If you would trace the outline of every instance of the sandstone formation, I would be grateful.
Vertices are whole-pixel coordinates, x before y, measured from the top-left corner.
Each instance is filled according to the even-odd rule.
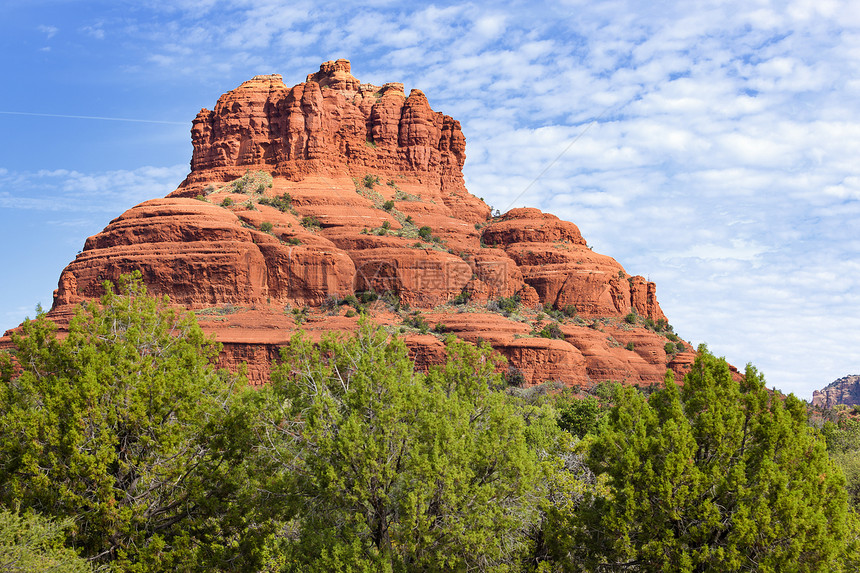
[[[817,407],[826,408],[832,408],[838,405],[843,405],[852,406],[860,404],[860,375],[850,375],[836,380],[821,390],[813,392],[812,405]]]
[[[81,253],[63,270],[49,317],[64,326],[78,303],[101,295],[103,280],[116,281],[120,274],[140,269],[151,293],[169,295],[174,303],[196,312],[203,328],[224,344],[222,363],[230,368],[246,362],[251,380],[262,384],[279,349],[301,327],[312,337],[356,328],[355,294],[370,293],[363,310],[404,339],[421,368],[444,360],[444,337],[454,335],[471,342],[485,341],[504,355],[529,383],[557,380],[572,386],[614,379],[640,385],[661,383],[668,365],[680,375],[690,365],[693,348],[675,338],[657,301],[655,284],[628,274],[615,259],[591,251],[576,225],[536,209],[522,208],[492,218],[489,206],[466,190],[462,176],[466,144],[458,121],[432,110],[424,93],[414,89],[406,96],[402,84],[364,85],[352,76],[348,60],[325,63],[303,83],[287,89],[279,75],[258,76],[222,96],[212,110],[202,109],[193,122],[191,172],[173,194],[132,207],[87,241]]]

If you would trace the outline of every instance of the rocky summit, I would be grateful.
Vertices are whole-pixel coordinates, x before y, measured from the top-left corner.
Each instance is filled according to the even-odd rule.
[[[843,405],[852,406],[860,404],[860,375],[851,375],[837,379],[821,390],[813,391],[812,405],[824,408],[834,408],[839,405]]]
[[[353,77],[348,60],[326,62],[304,82],[288,89],[280,75],[257,76],[220,97],[213,110],[202,109],[193,122],[191,172],[173,193],[132,207],[87,241],[81,253],[62,272],[49,316],[63,329],[80,302],[100,296],[103,282],[139,268],[150,291],[195,312],[204,329],[223,343],[222,364],[233,369],[245,361],[252,382],[265,383],[272,359],[300,328],[317,338],[328,332],[354,330],[362,313],[403,337],[420,367],[442,361],[445,337],[454,335],[471,342],[486,341],[509,360],[515,380],[525,385],[553,381],[576,387],[610,379],[640,385],[660,383],[668,366],[680,376],[693,360],[692,347],[675,336],[657,302],[655,285],[639,276],[630,276],[614,258],[591,251],[576,225],[530,207],[497,214],[464,186],[465,139],[458,121],[432,109],[423,92],[413,88],[407,96],[402,83],[365,84]]]

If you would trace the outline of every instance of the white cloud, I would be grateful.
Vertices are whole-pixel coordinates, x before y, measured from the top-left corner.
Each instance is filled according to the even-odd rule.
[[[4,189],[0,194],[0,208],[14,210],[34,210],[70,213],[93,213],[89,221],[100,220],[103,213],[120,213],[136,204],[149,199],[166,195],[176,188],[187,172],[185,164],[171,167],[143,167],[133,170],[118,170],[95,173],[82,173],[67,169],[43,170],[34,173],[11,171],[5,168],[0,171],[0,188]]]
[[[124,76],[155,84],[182,80],[231,87],[259,72],[282,73],[287,84],[300,82],[325,59],[348,57],[358,78],[378,84],[395,80],[424,90],[434,108],[461,120],[467,139],[466,179],[471,191],[501,209],[509,204],[538,206],[575,222],[598,251],[611,255],[629,270],[657,280],[660,300],[679,332],[696,342],[705,341],[736,364],[756,362],[772,384],[805,397],[834,378],[860,370],[853,325],[860,321],[860,243],[854,230],[860,211],[860,54],[860,4],[849,0],[797,0],[787,6],[765,0],[642,3],[633,0],[543,2],[508,5],[483,3],[408,5],[387,0],[374,2],[196,1],[160,2],[151,19],[104,21],[98,29],[110,29],[140,46],[141,54]],[[82,209],[88,196],[96,209],[126,208],[143,199],[165,194],[185,175],[182,166],[163,172],[109,172],[108,166],[100,173],[0,173],[0,205],[48,208],[41,200],[57,192],[59,209]]]
[[[102,23],[99,23],[95,25],[88,25],[81,28],[80,31],[89,36],[97,40],[101,40],[105,39],[105,31]]]
[[[57,27],[49,25],[40,25],[36,28],[45,35],[47,39],[50,39],[60,31]]]

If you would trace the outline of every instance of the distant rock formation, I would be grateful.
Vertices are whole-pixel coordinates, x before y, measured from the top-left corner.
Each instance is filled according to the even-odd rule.
[[[656,286],[640,276],[630,276],[615,259],[591,251],[576,225],[530,207],[492,217],[490,207],[466,190],[462,178],[466,142],[457,121],[433,110],[419,89],[406,96],[402,84],[364,85],[351,75],[349,61],[326,62],[306,82],[287,89],[279,75],[258,76],[220,97],[213,111],[202,109],[193,122],[191,172],[174,193],[133,207],[109,223],[62,272],[50,316],[63,328],[77,303],[100,296],[102,281],[139,268],[150,291],[198,313],[202,326],[224,344],[222,363],[231,368],[245,361],[252,381],[264,382],[277,351],[298,330],[298,322],[312,336],[355,329],[357,318],[340,300],[368,290],[388,297],[367,306],[371,317],[403,336],[420,367],[444,359],[444,336],[454,334],[470,342],[486,341],[508,358],[530,384],[553,380],[572,386],[613,379],[635,384],[659,384],[668,365],[680,376],[693,360],[692,347],[670,332],[656,297]],[[517,313],[499,312],[499,298],[520,301]],[[419,317],[436,331],[415,328]]]
[[[843,404],[849,406],[860,404],[860,375],[850,375],[836,380],[821,390],[813,392],[812,406],[827,408],[832,408],[838,405]]]

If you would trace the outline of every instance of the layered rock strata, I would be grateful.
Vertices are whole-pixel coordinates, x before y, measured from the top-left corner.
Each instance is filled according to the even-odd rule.
[[[327,62],[305,82],[288,89],[278,75],[258,76],[222,96],[212,110],[202,109],[192,124],[193,155],[190,174],[168,198],[148,200],[118,216],[100,233],[88,239],[81,253],[62,272],[50,316],[63,326],[77,303],[100,296],[102,282],[139,268],[151,292],[169,295],[174,303],[197,312],[203,327],[225,345],[221,362],[232,368],[245,361],[252,380],[264,383],[276,351],[301,327],[313,337],[357,327],[353,308],[338,303],[364,291],[386,296],[364,307],[373,319],[402,335],[421,368],[444,359],[444,337],[452,334],[473,342],[485,341],[502,353],[530,384],[553,380],[575,386],[612,379],[637,384],[659,384],[669,364],[680,374],[688,366],[691,348],[666,329],[653,282],[628,274],[615,259],[591,251],[576,225],[529,207],[492,218],[490,207],[465,189],[462,172],[466,144],[458,121],[432,110],[424,93],[413,89],[407,97],[402,84],[364,85],[351,75],[349,61]],[[677,346],[669,350],[667,335]]]

